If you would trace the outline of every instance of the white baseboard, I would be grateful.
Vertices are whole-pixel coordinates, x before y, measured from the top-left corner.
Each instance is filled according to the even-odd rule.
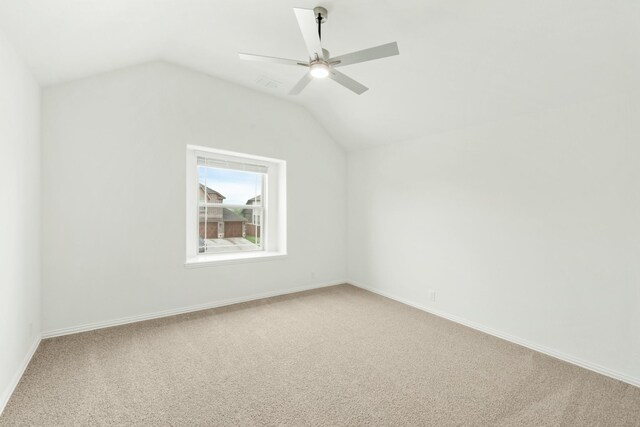
[[[37,349],[42,339],[40,335],[37,335],[14,376],[0,397],[0,414],[1,416],[14,391],[21,379],[25,371]]]
[[[638,387],[640,387],[640,378],[635,378],[608,368],[561,352],[514,336],[482,325],[457,316],[415,303],[404,298],[398,297],[387,292],[370,287],[352,280],[347,280],[347,283],[360,288],[432,314],[502,339],[525,347],[575,365]]]
[[[148,320],[188,313],[245,302],[304,291],[347,283],[343,280],[339,280],[311,285],[292,288],[250,295],[248,296],[216,301],[197,305],[137,315],[114,319],[47,331],[42,333],[42,338],[49,338],[83,332],[116,326]]]

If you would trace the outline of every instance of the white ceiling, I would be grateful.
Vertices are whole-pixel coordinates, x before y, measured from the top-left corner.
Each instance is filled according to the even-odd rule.
[[[351,149],[406,140],[422,135],[448,131],[614,93],[635,92],[640,86],[640,2],[633,0],[348,0],[0,0],[0,28],[17,48],[42,84],[49,85],[151,60],[165,59],[248,87],[298,102],[310,110],[338,142]],[[330,20],[323,26],[323,44],[334,56],[397,40],[400,56],[345,67],[340,70],[371,88],[359,97],[329,80],[314,81],[295,98],[286,93],[305,71],[284,65],[239,61],[237,51],[298,59],[306,58],[306,51],[292,10],[293,6],[312,8],[317,5],[328,7]],[[266,88],[257,82],[266,80],[281,82],[279,88]]]

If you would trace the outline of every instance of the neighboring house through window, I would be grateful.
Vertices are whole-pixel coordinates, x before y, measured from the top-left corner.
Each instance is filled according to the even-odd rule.
[[[188,146],[187,171],[187,265],[196,264],[286,255],[286,166],[285,161],[199,147]]]
[[[201,183],[199,185],[199,235],[202,240],[208,239],[242,238],[246,237],[246,229],[245,224],[248,220],[243,216],[228,208],[222,207],[213,207],[208,204],[217,203],[222,204],[225,198],[225,196]],[[202,243],[199,248],[200,253],[205,252],[205,248]],[[207,195],[205,204],[205,192]]]
[[[243,217],[249,222],[250,229],[252,230],[254,229],[250,227],[255,227],[258,232],[262,222],[262,211],[254,209],[244,209],[242,212]],[[253,205],[261,205],[262,199],[260,195],[259,195],[247,200],[246,205],[252,206]]]

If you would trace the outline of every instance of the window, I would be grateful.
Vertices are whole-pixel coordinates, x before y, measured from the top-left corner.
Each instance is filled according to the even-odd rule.
[[[253,259],[257,260],[286,255],[286,163],[281,160],[192,146],[187,146],[187,266],[214,264]]]

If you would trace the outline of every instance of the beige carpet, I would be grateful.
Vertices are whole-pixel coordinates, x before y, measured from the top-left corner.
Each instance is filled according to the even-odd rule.
[[[423,425],[640,426],[640,389],[565,363],[347,285],[345,285],[85,333],[45,340],[40,346],[0,420],[2,426],[136,425],[141,426],[271,425]]]

